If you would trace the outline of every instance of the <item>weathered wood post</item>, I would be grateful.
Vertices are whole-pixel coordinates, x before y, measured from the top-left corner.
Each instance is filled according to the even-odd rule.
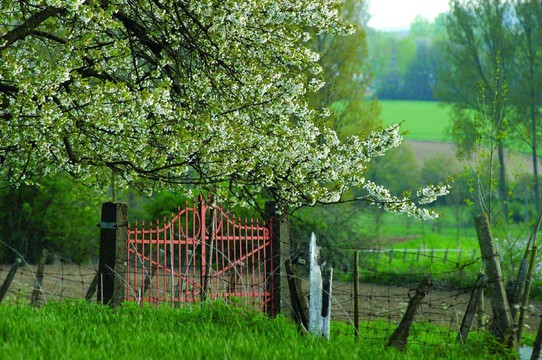
[[[513,287],[508,293],[509,305],[511,310],[512,322],[516,323],[518,316],[518,312],[523,291],[524,291],[527,274],[528,262],[527,257],[523,258],[519,269],[518,274]]]
[[[354,322],[355,338],[357,342],[359,339],[359,252],[355,250],[354,255],[354,272],[353,276],[354,280]]]
[[[405,313],[399,325],[390,337],[387,346],[393,346],[402,351],[405,349],[410,331],[411,326],[414,320],[415,315],[423,299],[432,287],[431,277],[428,275],[423,278],[416,289],[415,295],[413,296],[408,305]]]
[[[264,215],[270,230],[271,242],[269,247],[266,251],[267,260],[266,261],[266,275],[265,273],[267,291],[271,293],[271,304],[268,304],[266,311],[268,315],[275,316],[282,312],[282,293],[286,294],[289,288],[286,273],[285,262],[281,260],[283,256],[289,257],[290,251],[289,226],[287,215],[285,209],[281,209],[283,212],[279,214],[276,201],[269,201],[265,203]]]
[[[310,286],[309,291],[310,295],[309,302],[309,332],[314,335],[322,336],[329,340],[330,330],[331,306],[331,294],[333,269],[330,266],[329,270],[325,269],[325,279],[323,276],[322,268],[320,262],[320,257],[319,248],[316,244],[316,239],[314,233],[311,236],[309,253],[310,255]]]
[[[127,221],[127,205],[123,203],[106,202],[102,206],[102,212],[100,226],[100,245],[99,266],[98,268],[99,276],[97,296],[99,303],[108,304],[114,307],[119,305],[124,301],[125,293],[125,276],[127,257],[128,224]]]
[[[469,303],[461,324],[457,339],[461,342],[465,343],[473,321],[475,315],[479,304],[481,300],[483,292],[483,288],[485,285],[485,275],[482,273],[480,273],[477,280],[471,295]]]
[[[481,252],[488,278],[488,290],[493,311],[493,321],[492,334],[502,343],[511,348],[518,350],[518,344],[514,335],[514,326],[504,284],[499,256],[494,246],[488,221],[486,215],[476,215],[474,219],[476,229]]]
[[[542,315],[541,318],[538,329],[536,338],[533,347],[533,351],[531,355],[531,360],[537,360],[539,359],[542,347]]]
[[[322,302],[322,307],[321,314],[323,323],[322,324],[322,335],[329,341],[330,332],[332,300],[333,268],[331,266],[324,268],[323,275]]]
[[[313,334],[320,334],[322,330],[322,319],[321,315],[322,307],[322,290],[323,286],[321,269],[319,265],[319,248],[317,247],[314,232],[311,236],[309,254],[310,270],[309,281],[310,279],[309,298],[309,331]]]
[[[484,291],[481,291],[479,295],[479,299],[477,303],[477,325],[478,329],[482,329],[485,327],[486,323],[486,317],[487,319],[485,308],[485,304]],[[484,287],[485,289],[487,279],[484,275]]]
[[[285,265],[288,279],[290,295],[294,320],[295,320],[299,328],[302,328],[305,332],[308,331],[308,316],[309,308],[306,297],[304,296],[299,276],[297,270],[297,264],[292,262],[290,259],[285,259]]]
[[[525,316],[525,312],[528,306],[530,296],[531,286],[533,276],[534,272],[536,258],[538,251],[538,247],[533,244],[530,254],[529,264],[526,281],[524,286],[518,322],[517,333],[517,341],[519,342],[522,336],[524,325]]]
[[[97,271],[91,283],[88,288],[86,293],[85,298],[87,301],[91,301],[91,300],[93,296],[96,292],[98,285],[98,284],[100,280],[100,275]]]
[[[48,250],[43,248],[36,275],[35,283],[32,294],[31,299],[31,306],[38,306],[39,297],[42,292],[42,286],[43,280],[46,261],[48,254]]]
[[[17,258],[15,262],[10,269],[10,270],[3,283],[1,288],[0,289],[0,303],[1,303],[17,271],[22,261],[20,258]]]

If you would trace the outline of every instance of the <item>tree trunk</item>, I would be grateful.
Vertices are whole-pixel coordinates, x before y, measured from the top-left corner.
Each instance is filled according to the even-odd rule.
[[[499,183],[498,187],[499,191],[499,197],[502,203],[502,209],[504,218],[507,219],[508,217],[507,196],[508,197],[506,181],[505,165],[504,152],[504,146],[502,142],[499,142],[498,147],[499,175]]]
[[[537,115],[536,117],[537,111],[534,103],[531,107],[531,121],[532,127],[531,131],[532,135],[532,147],[533,169],[533,179],[534,201],[537,212],[540,212],[540,195],[538,175],[538,167],[537,144]]]

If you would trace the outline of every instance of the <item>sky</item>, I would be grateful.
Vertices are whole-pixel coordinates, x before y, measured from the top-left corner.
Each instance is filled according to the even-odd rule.
[[[449,0],[365,0],[368,2],[369,12],[371,17],[368,24],[369,26],[378,30],[386,30],[407,29],[418,14],[432,21],[439,13],[448,12]]]

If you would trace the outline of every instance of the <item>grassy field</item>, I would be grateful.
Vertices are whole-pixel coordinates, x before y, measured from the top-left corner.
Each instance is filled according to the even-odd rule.
[[[405,139],[415,141],[450,141],[446,134],[446,130],[450,122],[448,111],[439,102],[417,101],[389,100],[378,100],[382,110],[381,115],[385,125],[403,122],[402,130],[409,132]]]
[[[50,303],[38,309],[27,306],[0,306],[0,359],[216,359],[367,359],[372,357],[382,359],[470,359],[511,358],[484,333],[472,332],[466,345],[460,345],[455,340],[455,334],[426,323],[415,323],[408,341],[407,350],[402,353],[393,348],[385,348],[386,339],[394,329],[387,324],[374,323],[369,326],[361,326],[360,341],[355,340],[353,328],[343,323],[333,323],[329,341],[308,335],[301,335],[294,324],[286,318],[269,319],[259,313],[220,302],[180,308],[140,306],[132,303],[115,310],[106,307],[79,302],[69,303]]]

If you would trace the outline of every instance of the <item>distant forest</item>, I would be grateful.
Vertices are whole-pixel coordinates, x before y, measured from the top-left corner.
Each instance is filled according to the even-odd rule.
[[[424,18],[417,17],[408,31],[400,32],[385,32],[372,29],[368,29],[367,34],[368,50],[368,61],[374,76],[370,95],[383,99],[425,100],[430,101],[435,100],[434,89],[438,80],[438,69],[443,63],[444,59],[440,50],[446,39],[446,13],[436,18],[433,23]]]

